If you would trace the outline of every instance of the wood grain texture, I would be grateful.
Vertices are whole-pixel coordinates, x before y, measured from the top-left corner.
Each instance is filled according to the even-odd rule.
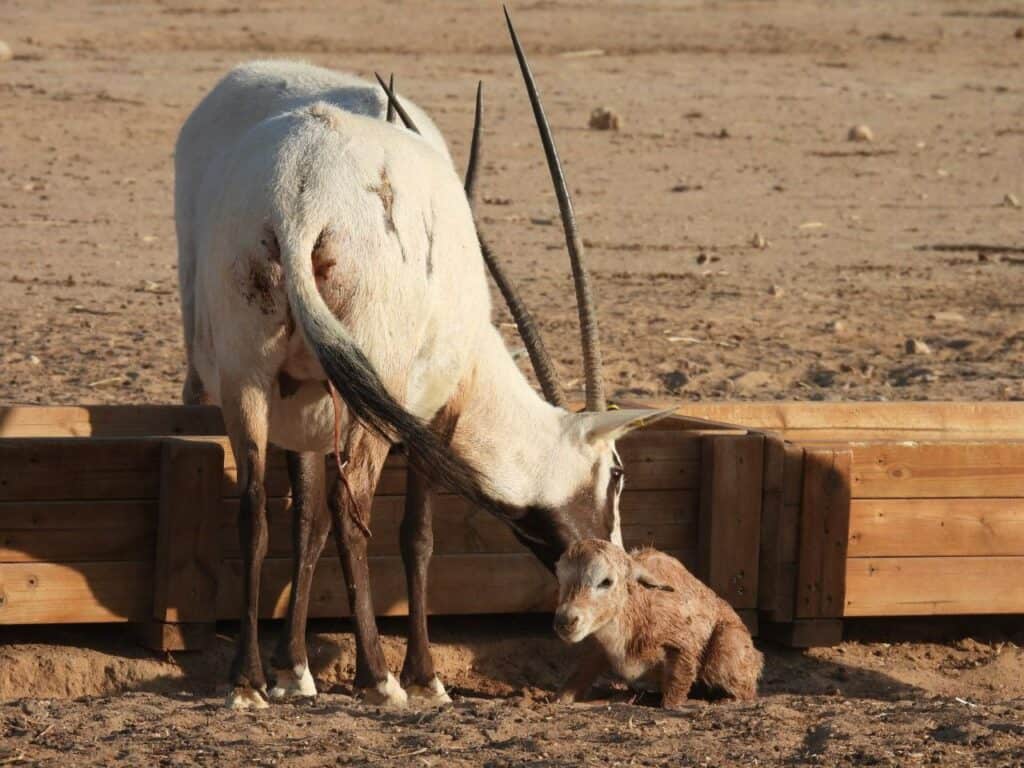
[[[895,616],[1024,613],[1024,557],[911,557],[907,558],[852,558],[847,561],[845,616]]]
[[[797,599],[795,614],[797,618],[832,618],[842,615],[849,527],[851,455],[850,450],[807,449],[805,453],[804,472],[804,490],[801,512],[799,545],[797,567]]]
[[[1024,442],[944,442],[938,443],[886,444],[853,445],[852,493],[854,498],[932,498],[955,497],[1024,497]]]
[[[141,621],[149,618],[152,598],[152,562],[130,562],[58,564],[54,563],[0,563],[0,624],[28,624]]]
[[[168,439],[163,446],[162,457],[160,501],[157,521],[153,579],[152,619],[162,622],[212,622],[216,620],[215,610],[221,557],[221,542],[218,517],[220,507],[219,490],[223,468],[223,452],[217,444]]]
[[[851,506],[849,557],[945,556],[1024,556],[1024,498],[956,498],[952,499],[854,499]]]
[[[753,609],[757,608],[762,492],[764,437],[760,435],[718,435],[703,437],[698,545],[700,568],[698,575],[721,596],[737,609]]]

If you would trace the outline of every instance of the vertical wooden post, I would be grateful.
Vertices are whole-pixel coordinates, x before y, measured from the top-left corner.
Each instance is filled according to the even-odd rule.
[[[762,486],[764,463],[764,436],[744,434],[740,435],[707,435],[702,440],[702,451],[699,532],[700,577],[733,606],[754,632],[757,627],[757,614]]]
[[[782,438],[776,435],[768,435],[765,439],[759,563],[758,594],[758,610],[769,616],[775,613],[779,605],[782,575],[781,549],[780,545],[783,504],[783,491],[785,460],[785,444]]]
[[[808,448],[805,453],[804,480],[797,574],[797,597],[796,616],[803,619],[838,618],[842,616],[845,596],[845,578],[849,528],[851,488],[850,482],[852,454],[850,450],[814,449]]]
[[[212,640],[215,626],[220,555],[219,508],[224,456],[220,446],[210,442],[168,439],[163,444],[155,563],[152,619],[142,627],[142,643],[157,650],[189,650],[203,647]]]

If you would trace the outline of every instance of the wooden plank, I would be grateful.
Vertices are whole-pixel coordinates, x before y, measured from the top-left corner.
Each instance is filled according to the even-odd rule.
[[[128,519],[122,527],[103,529],[0,529],[0,562],[72,562],[135,561],[152,554],[155,543],[155,516],[151,519],[140,518]],[[4,521],[0,511],[0,521]]]
[[[781,623],[774,623],[762,622],[759,628],[761,637],[793,648],[804,648],[833,646],[839,644],[843,637],[843,621],[839,619],[812,619]]]
[[[846,583],[845,616],[890,616],[1024,613],[1024,557],[913,557],[909,558],[851,558],[846,562]]]
[[[660,549],[691,549],[696,547],[698,505],[696,492],[627,491],[623,494],[621,508],[624,542],[628,546],[653,545]],[[438,495],[434,503],[434,551],[436,555],[471,553],[517,553],[525,550],[505,524],[490,514],[473,507],[467,500],[451,495]],[[379,496],[374,499],[371,521],[370,555],[399,555],[398,532],[404,509],[404,497]],[[292,518],[287,499],[272,499],[268,501],[269,556],[290,556]],[[225,557],[240,557],[237,529],[238,500],[230,499],[222,501],[220,525]]]
[[[800,508],[803,490],[804,448],[786,442],[785,447],[783,484],[783,505],[779,514],[777,545],[779,550],[776,556],[778,562],[775,607],[766,617],[771,621],[786,622],[793,620],[797,597],[797,567],[800,526]]]
[[[855,499],[851,505],[849,557],[952,556],[1024,556],[1024,498],[957,498],[953,499]]]
[[[217,579],[219,574],[221,542],[217,516],[220,502],[218,491],[222,475],[223,453],[219,446],[208,443],[168,439],[163,446],[160,496],[153,578],[152,618],[161,622],[214,622],[216,618]]]
[[[722,436],[703,437],[702,468],[698,538],[701,578],[736,609],[752,609],[757,608],[759,539],[762,492],[764,437],[759,435]]]
[[[671,403],[666,406],[678,405],[678,413],[683,416],[692,416],[740,425],[748,428],[777,431],[826,429],[871,430],[927,430],[947,432],[1015,432],[1024,435],[1024,402],[850,402],[832,403],[810,402],[704,402],[680,404]],[[663,405],[657,402],[651,407]]]
[[[805,453],[803,502],[802,506],[797,571],[797,593],[796,616],[800,618],[832,618],[842,615],[849,525],[851,454],[849,450],[808,449]]]
[[[966,443],[867,444],[853,447],[852,491],[855,498],[1011,497],[1024,497],[1024,442],[1006,443]]]
[[[138,527],[140,521],[149,521],[155,527],[157,500],[52,501],[36,502],[28,501],[0,502],[0,525],[4,531],[35,531],[54,530],[94,531]]]
[[[782,514],[785,459],[785,445],[781,438],[769,435],[764,441],[764,461],[760,541],[758,589],[757,593],[759,610],[772,612],[776,610],[781,577],[782,565],[779,541],[781,534],[780,527]]]
[[[0,437],[134,437],[176,435],[225,435],[219,408],[210,406],[144,405],[119,406],[115,405],[91,405],[87,406],[16,406],[0,407]]]
[[[554,577],[530,554],[475,554],[434,557],[431,562],[429,580],[428,611],[435,615],[541,612],[553,610],[557,587]],[[406,615],[408,611],[404,572],[400,557],[370,557],[369,561],[375,611],[380,616]],[[310,617],[348,617],[349,610],[343,576],[337,558],[321,560],[317,566],[310,599]],[[262,573],[260,596],[260,618],[281,618],[286,615],[290,586],[291,560],[286,558],[267,558]],[[222,564],[217,604],[219,619],[237,619],[241,608],[242,560],[226,559]],[[693,566],[694,552],[669,552],[689,567]]]
[[[132,439],[107,440],[49,439],[9,439],[0,439],[0,501],[27,500],[39,501],[44,500],[140,499],[156,497],[158,489],[160,440]]]
[[[152,562],[132,562],[60,564],[52,563],[0,563],[0,624],[27,624],[140,621],[148,618],[151,612],[152,590]]]

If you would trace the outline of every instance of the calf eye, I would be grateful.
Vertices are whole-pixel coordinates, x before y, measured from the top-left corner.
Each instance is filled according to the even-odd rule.
[[[606,589],[610,588],[613,584],[612,578],[605,578],[598,586],[599,589]]]

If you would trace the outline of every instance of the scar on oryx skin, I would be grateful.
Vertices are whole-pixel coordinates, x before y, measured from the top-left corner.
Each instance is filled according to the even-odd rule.
[[[426,275],[428,279],[432,276],[433,268],[433,248],[434,244],[433,229],[435,224],[436,216],[432,205],[429,225],[425,216],[423,217],[424,229],[428,244],[428,248],[426,256]]]
[[[396,228],[393,209],[395,197],[393,189],[388,176],[386,167],[381,167],[379,185],[367,187],[368,191],[372,192],[380,199],[383,209],[383,214],[386,230],[389,234],[393,234],[398,242],[402,254],[403,262],[407,261],[406,251]]]

